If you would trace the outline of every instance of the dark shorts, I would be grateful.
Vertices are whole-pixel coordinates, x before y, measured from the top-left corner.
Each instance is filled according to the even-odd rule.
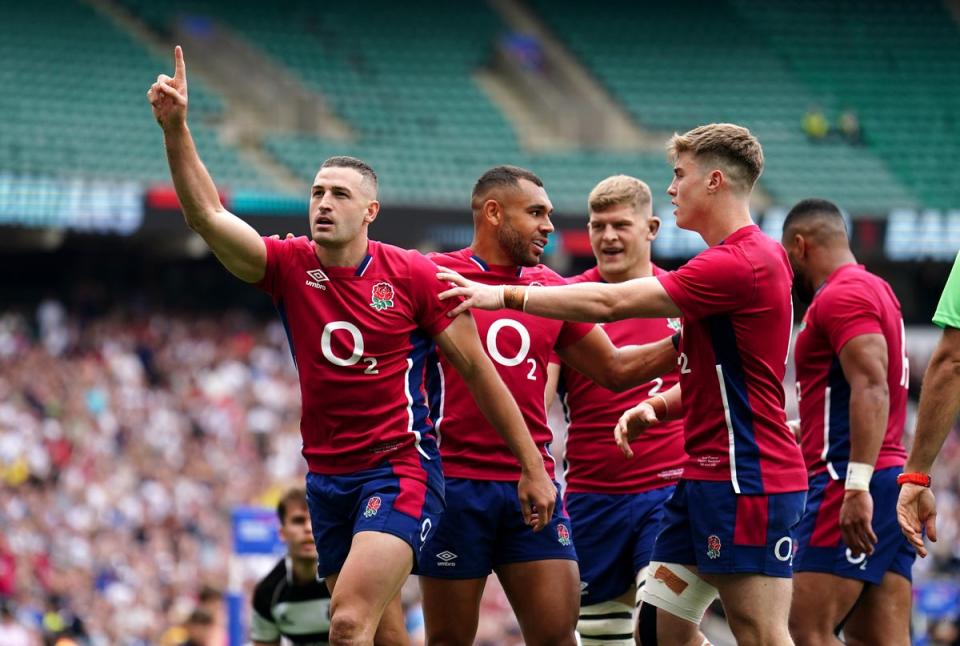
[[[590,605],[618,598],[635,585],[636,574],[650,562],[656,537],[663,514],[663,506],[674,490],[674,485],[639,493],[614,495],[582,493],[567,493],[565,502],[576,539],[576,548],[580,566],[581,590],[581,605]]]
[[[681,480],[672,496],[664,506],[664,517],[657,537],[652,560],[680,564],[695,565],[701,572],[711,574],[753,573],[776,577],[791,578],[794,553],[794,533],[803,513],[806,491],[763,495],[737,495],[730,482]]]
[[[879,585],[887,571],[893,572],[911,580],[911,571],[916,553],[900,530],[896,512],[896,502],[900,491],[895,479],[903,471],[900,466],[876,471],[871,481],[870,490],[874,506],[872,527],[878,539],[873,555],[868,557],[864,554],[854,557],[842,539],[839,523],[840,508],[844,497],[844,481],[834,480],[825,472],[812,478],[805,513],[798,530],[798,550],[794,566],[796,571],[822,572]]]
[[[409,544],[414,554],[413,572],[417,572],[424,542],[437,527],[444,508],[444,482],[439,459],[428,460],[415,453],[410,457],[392,459],[368,470],[346,475],[328,475],[308,473],[306,479],[306,494],[318,556],[318,576],[323,577],[339,572],[347,558],[354,533],[372,531],[395,535]]]
[[[545,528],[537,533],[524,524],[517,492],[517,482],[483,481],[453,478],[447,478],[446,483],[447,506],[439,527],[427,541],[424,547],[420,573],[427,576],[450,579],[469,579],[486,577],[493,569],[502,564],[554,559],[578,559],[573,545],[569,519],[559,499],[553,517]]]

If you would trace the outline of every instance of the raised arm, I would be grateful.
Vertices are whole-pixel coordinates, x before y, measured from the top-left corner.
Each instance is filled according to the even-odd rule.
[[[614,346],[602,328],[597,327],[578,341],[557,351],[565,363],[577,370],[603,387],[619,392],[645,383],[670,371],[676,366],[677,353],[671,337],[666,337],[662,340],[642,345]]]
[[[521,477],[518,487],[518,493],[525,521],[538,531],[544,527],[552,516],[557,494],[555,487],[545,469],[542,457],[527,428],[518,406],[483,349],[472,315],[460,315],[435,338],[439,347],[464,380],[480,410],[501,436],[521,466]]]
[[[494,310],[506,308],[516,309],[547,318],[587,322],[609,322],[633,317],[640,318],[675,317],[682,315],[657,278],[651,277],[640,278],[618,283],[585,283],[552,287],[490,286],[470,281],[451,270],[441,268],[437,278],[454,283],[456,287],[441,294],[441,299],[459,296],[466,300],[450,314],[456,314],[471,308]]]
[[[220,200],[217,188],[199,156],[187,124],[188,93],[185,66],[182,50],[178,45],[175,49],[175,76],[171,77],[161,74],[146,94],[155,118],[163,131],[165,147],[172,178],[187,225],[201,236],[222,264],[233,274],[242,280],[253,283],[263,278],[266,267],[266,246],[257,232],[248,224],[225,209]]]

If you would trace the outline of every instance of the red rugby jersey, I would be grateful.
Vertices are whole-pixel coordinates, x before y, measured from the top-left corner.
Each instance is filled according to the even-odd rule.
[[[482,345],[520,408],[528,428],[544,459],[549,474],[554,477],[554,464],[547,448],[553,436],[546,422],[544,399],[547,366],[553,349],[577,342],[593,329],[593,324],[566,322],[538,317],[514,310],[486,311],[474,309],[473,313]],[[483,480],[510,481],[519,479],[519,465],[504,442],[478,409],[465,383],[440,352],[444,383],[444,394],[441,416],[436,423],[445,476]],[[565,283],[564,279],[545,266],[526,267],[490,265],[467,249],[430,256],[436,264],[455,270],[466,278],[485,284],[560,285]]]
[[[887,282],[865,270],[862,265],[848,264],[836,269],[819,289],[805,315],[796,343],[795,356],[804,460],[811,476],[828,471],[833,479],[845,479],[850,447],[849,411],[850,388],[840,364],[839,353],[848,341],[862,334],[882,334],[887,344],[889,404],[889,415],[883,441],[875,467],[879,469],[905,465],[906,452],[902,444],[902,436],[905,422],[909,371],[904,341],[905,331],[899,302]]]
[[[703,251],[678,270],[657,277],[684,317],[679,363],[688,461],[684,468],[683,479],[719,481],[730,480],[737,494],[767,494],[806,490],[807,478],[799,445],[785,422],[783,381],[792,325],[792,272],[783,248],[753,225],[740,228],[717,245]]]
[[[385,460],[405,456],[438,458],[430,411],[432,389],[440,383],[433,336],[443,331],[453,320],[446,315],[457,303],[437,299],[447,286],[436,279],[437,267],[421,254],[370,240],[367,255],[358,267],[324,267],[318,259],[313,241],[303,236],[289,241],[266,238],[267,264],[265,276],[257,286],[271,295],[281,316],[299,373],[302,401],[301,430],[304,456],[311,472],[340,475],[370,468]]]
[[[636,456],[632,459],[625,458],[613,439],[613,429],[624,411],[655,394],[667,390],[679,382],[679,367],[648,383],[617,393],[602,387],[570,367],[563,365],[560,384],[562,400],[569,423],[564,461],[567,491],[581,493],[623,494],[638,493],[675,483],[680,477],[686,457],[683,447],[683,425],[680,419],[657,425],[643,432],[631,445]],[[680,319],[629,319],[603,324],[604,329],[615,346],[651,343],[673,335],[680,329]],[[604,282],[596,267],[569,279],[569,283]],[[662,275],[664,271],[654,266],[654,275]]]

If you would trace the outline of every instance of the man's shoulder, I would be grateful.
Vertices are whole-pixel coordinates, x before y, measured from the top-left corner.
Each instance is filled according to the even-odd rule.
[[[268,613],[271,602],[275,595],[277,588],[285,584],[287,579],[286,559],[280,559],[270,572],[258,581],[254,589],[253,598],[253,606],[259,609],[264,607]]]
[[[534,266],[524,268],[521,275],[522,281],[528,284],[538,284],[546,286],[553,285],[563,285],[568,283],[568,280],[563,277],[555,271],[543,264],[539,264]]]

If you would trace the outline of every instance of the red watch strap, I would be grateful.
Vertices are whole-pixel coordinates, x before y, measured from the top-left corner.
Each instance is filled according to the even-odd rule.
[[[909,473],[901,473],[897,478],[897,483],[899,487],[906,483],[918,485],[930,488],[932,479],[929,473],[911,472]]]

